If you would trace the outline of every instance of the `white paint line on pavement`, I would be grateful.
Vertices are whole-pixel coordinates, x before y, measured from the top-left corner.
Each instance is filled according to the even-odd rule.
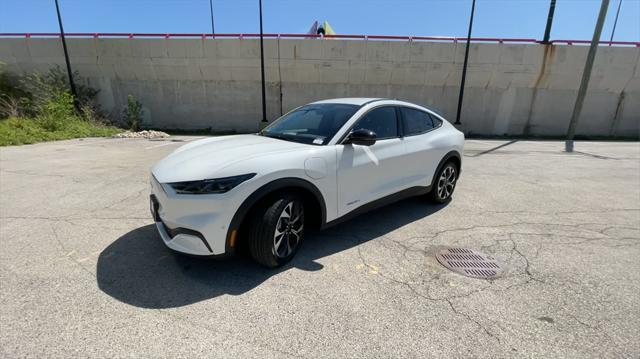
[[[146,147],[145,146],[145,150],[150,149],[161,147],[173,144],[183,144],[196,140],[203,138],[205,137],[196,137],[187,140],[179,141],[171,141],[152,146]]]
[[[78,146],[82,146],[101,145],[106,143],[119,142],[124,142],[132,139],[124,138],[89,138],[89,140],[85,139],[81,140],[83,141],[77,141],[81,143],[75,143],[72,145]]]
[[[145,146],[145,150],[161,147],[174,144],[180,144],[185,142],[167,142],[165,143],[160,143],[162,144],[146,147]]]

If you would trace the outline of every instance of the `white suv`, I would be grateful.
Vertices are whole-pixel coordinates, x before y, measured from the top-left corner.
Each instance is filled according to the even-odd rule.
[[[450,200],[460,173],[464,135],[439,115],[426,108],[402,101],[384,99],[345,98],[315,102],[292,110],[257,134],[214,137],[192,142],[181,147],[160,161],[151,170],[151,211],[161,237],[167,246],[176,251],[197,256],[217,256],[236,252],[240,248],[245,248],[257,262],[269,267],[281,266],[294,256],[308,229],[323,229],[354,215],[408,196],[425,194],[434,201],[442,203]]]

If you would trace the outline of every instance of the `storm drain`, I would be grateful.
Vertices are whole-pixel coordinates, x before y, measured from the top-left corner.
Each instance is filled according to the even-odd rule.
[[[464,248],[447,248],[441,250],[436,254],[436,258],[440,264],[453,271],[466,276],[475,278],[490,279],[498,277],[501,274],[502,270],[498,262],[492,257],[483,253]]]

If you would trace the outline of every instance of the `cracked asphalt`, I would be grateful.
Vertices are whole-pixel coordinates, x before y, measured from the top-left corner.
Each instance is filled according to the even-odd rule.
[[[165,248],[153,227],[148,208],[148,167],[191,137],[176,137],[175,142],[134,139],[88,139],[0,148],[0,357],[258,357],[262,358],[373,357],[496,357],[639,358],[640,352],[640,143],[636,142],[577,142],[575,154],[563,153],[563,142],[469,140],[466,145],[462,177],[450,205],[434,206],[418,198],[405,200],[308,237],[291,265],[273,272],[240,257],[218,262],[174,255]],[[495,256],[505,267],[504,276],[490,281],[463,277],[442,267],[433,256],[442,246],[464,246]]]

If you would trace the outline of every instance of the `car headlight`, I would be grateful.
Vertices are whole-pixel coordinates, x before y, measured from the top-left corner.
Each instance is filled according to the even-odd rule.
[[[250,179],[257,174],[254,173],[237,176],[213,179],[208,179],[196,181],[189,181],[168,183],[168,185],[172,187],[177,194],[202,194],[223,193],[227,192],[245,181]]]

